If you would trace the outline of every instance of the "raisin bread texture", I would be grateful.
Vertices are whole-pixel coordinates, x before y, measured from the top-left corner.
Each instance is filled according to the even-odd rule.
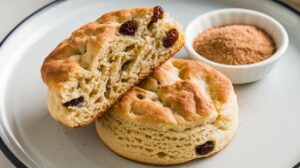
[[[164,13],[161,7],[155,7],[153,8],[137,8],[115,11],[104,15],[95,21],[87,24],[72,33],[70,37],[59,44],[44,61],[41,70],[42,79],[48,87],[48,95],[47,100],[49,112],[54,119],[69,127],[78,127],[86,125],[93,121],[104,112],[108,110],[116,101],[132,87],[151,73],[159,66],[175,54],[184,45],[184,36],[180,25],[169,18],[167,13]]]
[[[96,126],[97,132],[102,141],[112,150],[122,156],[137,161],[157,165],[169,165],[183,163],[198,158],[208,157],[226,147],[232,140],[237,130],[238,122],[238,112],[237,99],[232,85],[229,79],[219,72],[208,66],[197,61],[172,59],[157,69],[152,75],[147,78],[137,86],[133,87],[127,94],[106,113],[96,120]]]

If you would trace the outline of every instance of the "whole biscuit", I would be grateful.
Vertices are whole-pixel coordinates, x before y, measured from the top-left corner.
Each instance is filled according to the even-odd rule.
[[[232,85],[229,79],[219,72],[208,66],[197,61],[175,59],[171,59],[160,67],[150,76],[133,88],[117,103],[106,113],[96,120],[96,126],[98,135],[107,146],[115,152],[126,158],[140,162],[158,165],[166,165],[183,163],[198,158],[207,157],[223,149],[233,138],[236,132],[238,124],[238,110],[237,99]]]

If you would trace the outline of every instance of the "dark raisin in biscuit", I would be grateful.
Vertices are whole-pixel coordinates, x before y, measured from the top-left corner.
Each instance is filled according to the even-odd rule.
[[[121,25],[120,29],[120,33],[124,35],[134,35],[138,27],[138,23],[134,20],[130,20],[126,22]]]

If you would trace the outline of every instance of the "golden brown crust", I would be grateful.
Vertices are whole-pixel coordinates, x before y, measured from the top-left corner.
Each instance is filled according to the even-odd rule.
[[[112,113],[118,115],[124,115],[130,118],[133,116],[135,120],[145,123],[145,122],[156,123],[160,122],[165,123],[191,122],[196,121],[202,122],[206,119],[210,119],[220,107],[217,105],[227,103],[234,91],[232,85],[229,79],[219,72],[208,66],[198,61],[194,61],[177,59],[172,59],[158,68],[147,79],[140,83],[140,85],[134,87],[116,103],[112,110]],[[132,113],[140,113],[137,117],[132,115]],[[199,81],[203,82],[203,86],[200,85]],[[146,98],[139,98],[140,95]]]
[[[82,70],[82,68],[79,64],[79,56],[85,52],[88,42],[92,47],[101,49],[101,45],[105,44],[105,42],[110,40],[115,32],[116,32],[117,26],[107,25],[103,25],[96,22],[91,22],[75,31],[70,38],[65,40],[58,45],[47,57],[44,62],[41,69],[41,73],[43,81],[49,86],[57,84],[66,80],[70,77],[72,72]]]
[[[215,99],[221,102],[221,103],[225,103],[229,96],[229,93],[232,92],[232,85],[230,80],[222,74],[220,73],[216,70],[212,68],[207,65],[200,62],[186,61],[174,60],[174,66],[178,67],[183,70],[181,70],[180,77],[184,80],[194,78],[192,77],[204,78],[208,84],[211,94],[212,92],[213,99]]]
[[[176,105],[177,106],[172,108],[174,112],[179,114],[184,118],[189,121],[194,119],[197,118],[197,115],[205,116],[209,113],[208,112],[212,110],[212,106],[206,101],[204,96],[203,93],[199,92],[198,87],[196,84],[184,80],[181,82],[175,82],[174,84],[166,86],[162,86],[157,94],[161,95],[161,100],[164,101],[169,107],[172,103]]]
[[[133,8],[120,10],[112,12],[106,13],[106,14],[102,16],[98,19],[95,21],[101,24],[109,23],[114,22],[122,23],[130,19],[143,15],[147,14],[152,13],[153,9],[152,7],[150,8]]]

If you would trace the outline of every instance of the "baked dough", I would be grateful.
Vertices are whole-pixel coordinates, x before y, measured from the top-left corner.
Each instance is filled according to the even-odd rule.
[[[126,158],[140,162],[158,165],[166,165],[183,163],[198,158],[207,157],[221,150],[230,143],[236,132],[238,124],[238,112],[237,99],[232,85],[229,79],[219,72],[204,64],[196,61],[172,59],[157,69],[152,75],[147,78],[137,86],[133,87],[127,94],[106,113],[96,120],[97,133],[104,143],[113,151]]]
[[[124,94],[137,83],[146,77],[157,67],[163,63],[172,56],[183,46],[184,38],[181,27],[164,13],[160,7],[153,8],[139,8],[120,10],[105,14],[97,20],[87,24],[72,33],[70,37],[59,44],[44,61],[41,70],[42,79],[49,89],[47,100],[49,112],[54,119],[69,127],[77,127],[87,125],[93,121],[111,106]],[[155,16],[155,8],[157,13],[160,15]]]

